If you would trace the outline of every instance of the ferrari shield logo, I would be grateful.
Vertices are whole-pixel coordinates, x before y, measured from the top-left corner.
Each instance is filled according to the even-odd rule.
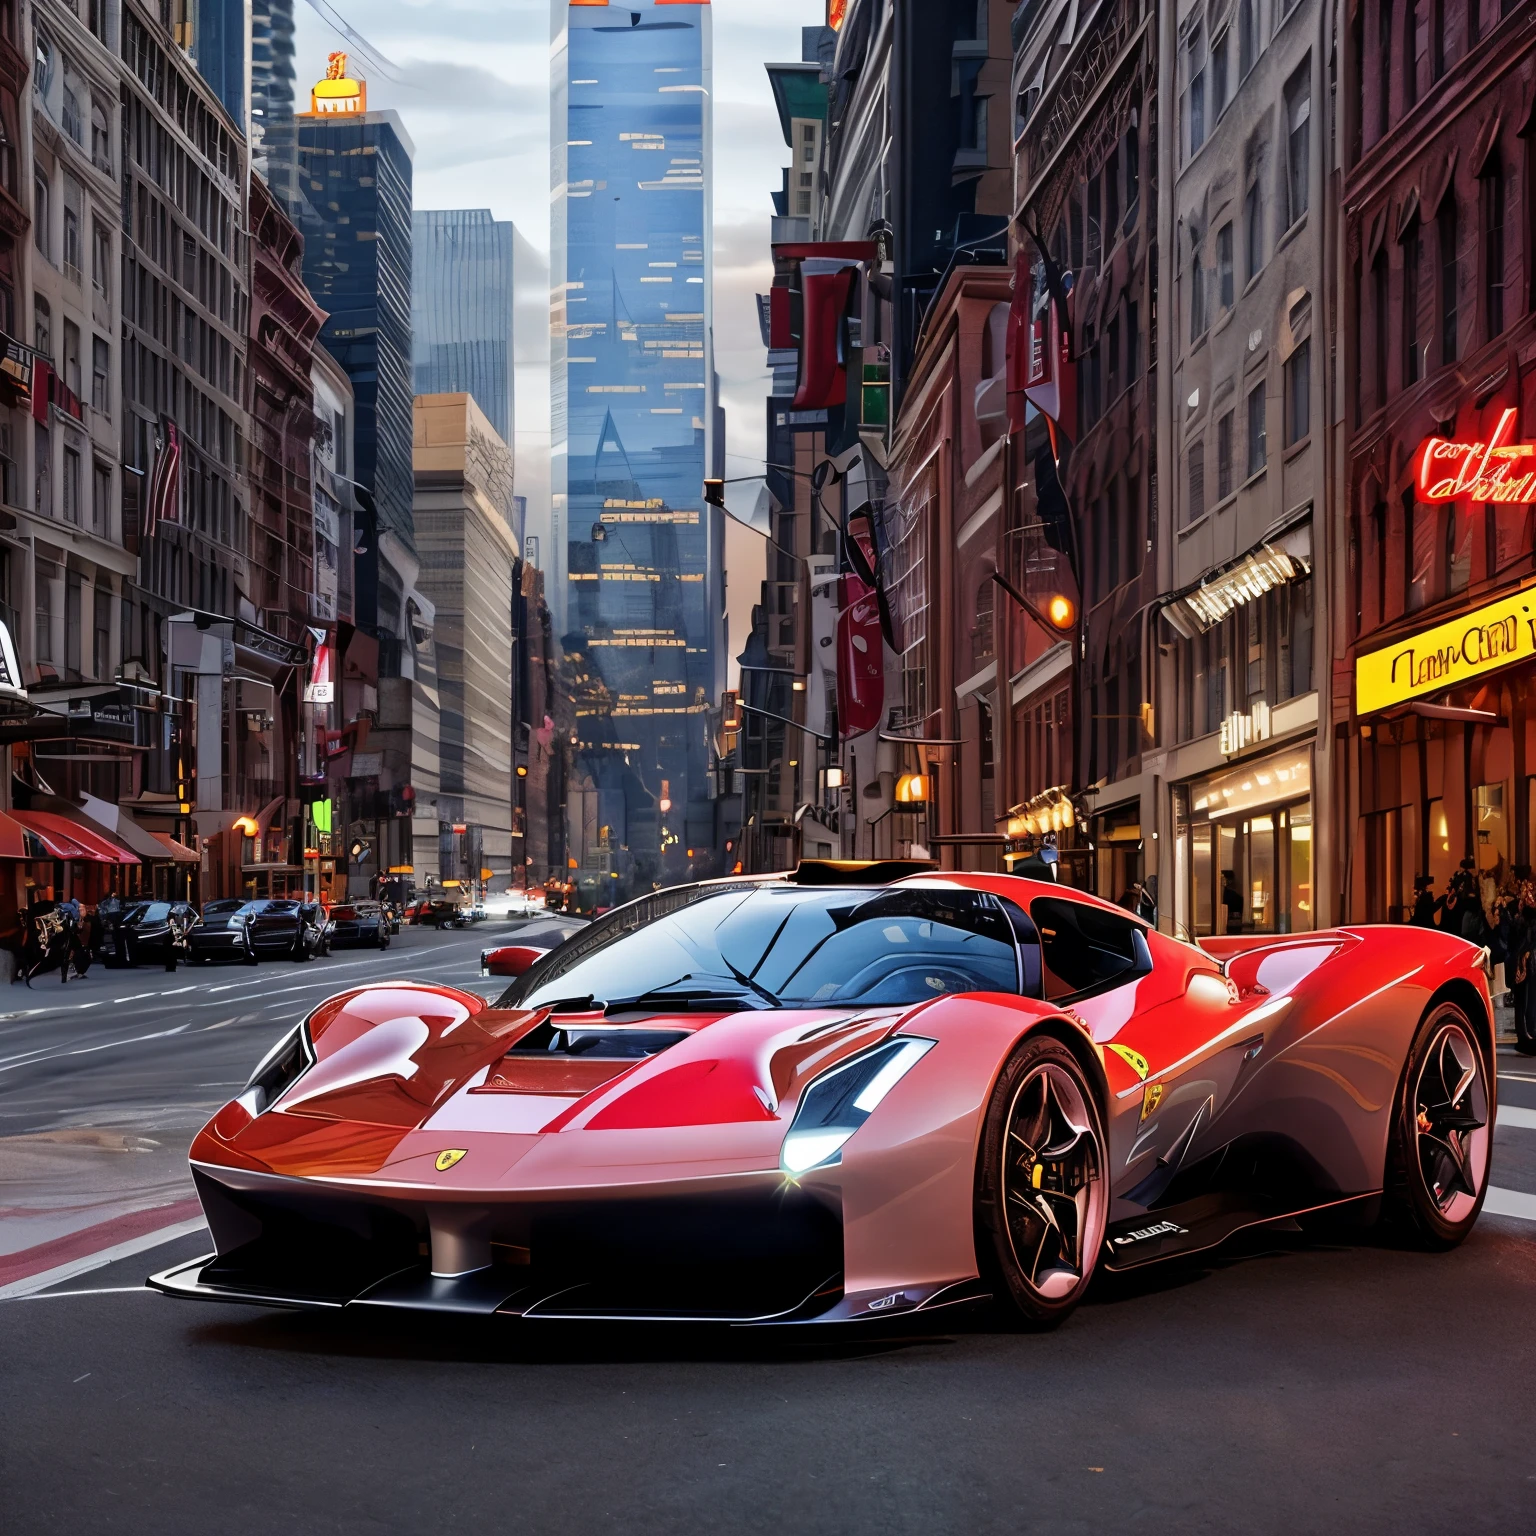
[[[467,1149],[445,1149],[438,1154],[435,1161],[435,1166],[438,1171],[446,1171],[459,1162],[467,1154]]]
[[[1140,1122],[1145,1122],[1157,1108],[1164,1094],[1164,1086],[1160,1083],[1151,1083],[1146,1086],[1144,1093],[1140,1118]]]
[[[1127,1063],[1137,1074],[1140,1079],[1145,1080],[1149,1069],[1149,1065],[1145,1057],[1131,1048],[1120,1044],[1110,1043],[1107,1048]]]

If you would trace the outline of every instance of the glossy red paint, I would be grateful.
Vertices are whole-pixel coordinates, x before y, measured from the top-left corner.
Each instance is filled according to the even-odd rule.
[[[482,952],[481,961],[482,974],[513,977],[521,976],[535,964],[548,951],[530,946],[511,945],[494,948]]]

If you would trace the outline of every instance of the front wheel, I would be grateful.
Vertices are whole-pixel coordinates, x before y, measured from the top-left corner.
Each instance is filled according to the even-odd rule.
[[[1420,1247],[1445,1251],[1459,1244],[1472,1229],[1487,1192],[1492,1140],[1490,1079],[1484,1049],[1464,1009],[1448,1001],[1433,1009],[1421,1024],[1410,1050],[1395,1111],[1389,1153],[1384,1219]]]
[[[1010,1302],[1025,1326],[1041,1330],[1055,1327],[1079,1304],[1091,1280],[1104,1237],[1108,1206],[1106,1145],[1102,1113],[1089,1080],[1072,1052],[1051,1036],[1035,1036],[1018,1047],[1003,1068],[986,1113],[977,1173],[975,1223],[978,1261],[1000,1300]]]

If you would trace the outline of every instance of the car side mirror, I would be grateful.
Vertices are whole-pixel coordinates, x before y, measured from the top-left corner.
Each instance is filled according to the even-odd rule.
[[[481,975],[518,977],[524,974],[544,955],[545,951],[527,946],[505,946],[483,951],[481,958]]]

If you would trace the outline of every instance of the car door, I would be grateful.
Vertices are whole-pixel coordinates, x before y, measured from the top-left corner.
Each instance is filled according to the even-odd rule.
[[[1196,1154],[1229,1098],[1241,1072],[1246,1041],[1232,1029],[1239,1018],[1234,993],[1214,962],[1145,928],[1135,918],[1066,895],[1036,898],[1030,910],[1042,939],[1042,994],[1084,1019],[1104,1051],[1110,1095],[1110,1190],[1116,1198],[1144,1208],[1167,1190],[1177,1172]]]

